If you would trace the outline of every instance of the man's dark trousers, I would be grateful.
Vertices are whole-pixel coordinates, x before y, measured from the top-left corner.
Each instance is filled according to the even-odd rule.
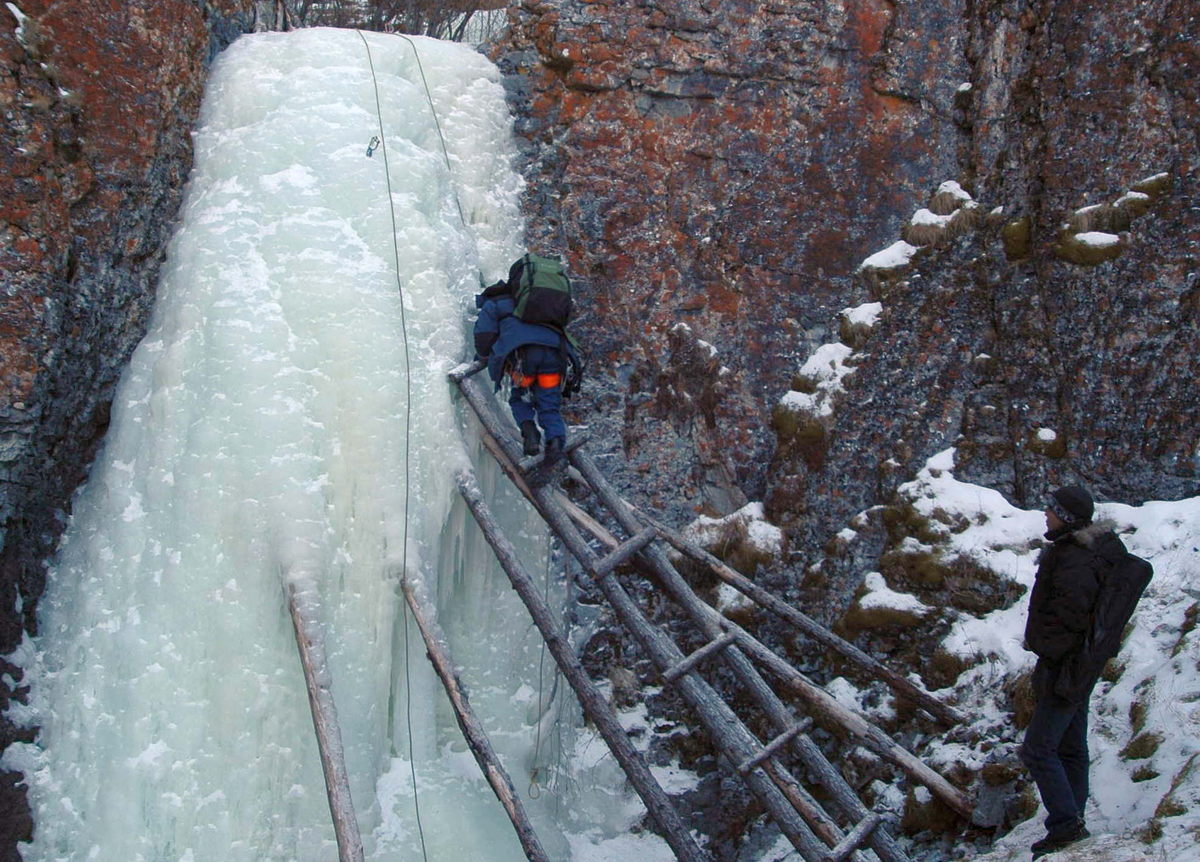
[[[561,414],[562,391],[560,386],[546,388],[535,385],[527,387],[512,386],[509,402],[513,417],[517,424],[537,419],[547,440],[557,437],[566,438],[566,426]],[[526,375],[551,374],[563,374],[566,362],[560,350],[539,345],[528,345],[523,348],[520,362],[521,372]],[[527,397],[531,398],[532,404],[527,402]]]
[[[1041,659],[1034,673],[1034,688],[1037,698],[1034,714],[1028,726],[1020,752],[1021,759],[1032,774],[1048,813],[1045,825],[1048,833],[1053,834],[1067,830],[1083,819],[1088,792],[1089,757],[1087,743],[1087,730],[1090,690],[1080,702],[1069,702],[1053,694],[1052,689],[1057,668]]]

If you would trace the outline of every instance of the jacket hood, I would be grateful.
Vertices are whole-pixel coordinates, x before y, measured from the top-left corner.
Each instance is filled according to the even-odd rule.
[[[1108,534],[1115,532],[1116,523],[1108,519],[1102,519],[1072,532],[1063,538],[1090,549],[1094,549],[1101,538]]]

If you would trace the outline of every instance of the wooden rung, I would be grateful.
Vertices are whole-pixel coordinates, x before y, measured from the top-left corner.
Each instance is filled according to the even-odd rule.
[[[868,839],[877,826],[882,822],[882,817],[877,813],[871,813],[853,828],[824,858],[823,862],[843,862]]]
[[[592,577],[597,580],[606,576],[631,558],[657,538],[657,534],[654,528],[649,527],[617,546],[612,552],[597,562],[593,567],[591,573]]]
[[[517,465],[522,473],[527,473],[532,469],[542,464],[545,455],[544,450],[535,455],[523,457]],[[577,449],[589,440],[589,432],[585,431],[571,435],[564,448],[564,456]]]
[[[477,373],[487,367],[487,363],[483,360],[474,360],[473,362],[467,363],[463,363],[450,371],[448,376],[454,383],[460,383],[467,378]]]
[[[737,769],[738,773],[744,776],[773,756],[797,735],[808,730],[813,723],[811,718],[806,717],[789,728],[774,739],[751,758],[742,763]]]
[[[675,666],[668,669],[662,676],[665,683],[670,684],[691,670],[702,661],[711,655],[727,647],[736,641],[737,633],[730,631],[693,652]]]

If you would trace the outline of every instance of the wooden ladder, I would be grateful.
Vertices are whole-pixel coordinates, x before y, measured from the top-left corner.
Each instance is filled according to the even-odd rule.
[[[806,862],[837,862],[858,857],[857,848],[868,845],[883,862],[908,862],[878,814],[870,812],[808,734],[813,720],[796,717],[766,682],[750,658],[757,660],[818,714],[833,718],[852,736],[904,770],[965,818],[971,815],[971,803],[939,775],[860,716],[848,710],[752,636],[707,605],[691,590],[661,548],[662,540],[676,540],[694,557],[698,551],[667,529],[646,519],[619,497],[582,447],[583,438],[573,438],[566,447],[567,457],[627,537],[619,540],[546,481],[540,456],[522,459],[518,443],[493,411],[488,394],[473,376],[484,366],[478,362],[457,367],[450,375],[483,425],[485,446],[596,584],[620,620],[645,651],[666,684],[675,685],[733,768]],[[649,572],[656,586],[680,606],[707,639],[707,644],[686,656],[669,636],[647,619],[614,574],[618,567],[635,559]],[[774,726],[774,737],[765,743],[759,741],[701,674],[702,665],[719,656]],[[782,616],[862,664],[943,721],[957,721],[957,713],[893,672],[888,671],[786,604],[791,613]],[[794,754],[851,825],[845,832],[779,759],[787,750]],[[500,559],[503,536],[488,515],[468,470],[458,475],[459,488]],[[654,805],[631,775],[654,820],[680,859],[698,858],[682,854],[670,834],[672,821],[678,822],[673,808]],[[579,526],[609,549],[603,556],[593,551]],[[730,570],[720,576],[750,583]]]

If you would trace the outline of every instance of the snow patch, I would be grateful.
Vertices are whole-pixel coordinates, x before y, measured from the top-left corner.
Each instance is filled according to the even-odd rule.
[[[848,307],[841,310],[840,314],[849,324],[871,327],[875,326],[882,311],[882,302],[871,302],[852,307]]]
[[[1120,244],[1120,236],[1105,232],[1093,231],[1075,234],[1074,239],[1081,244],[1098,248],[1106,248],[1115,246]]]
[[[855,272],[861,272],[867,270],[889,270],[907,266],[919,249],[915,246],[901,240],[882,250],[871,255],[856,268]]]
[[[882,574],[878,572],[870,572],[865,576],[863,584],[866,591],[858,600],[859,606],[864,609],[891,609],[922,617],[934,610],[911,594],[895,591],[888,586]]]

